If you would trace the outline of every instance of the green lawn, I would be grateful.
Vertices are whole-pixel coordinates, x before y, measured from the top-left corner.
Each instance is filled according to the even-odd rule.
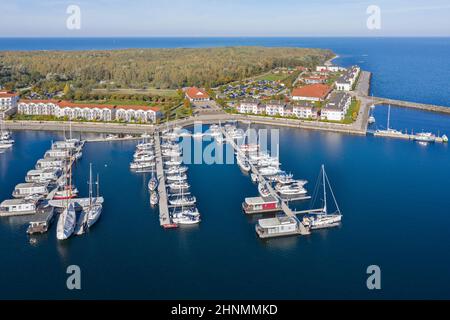
[[[274,81],[282,81],[288,77],[289,77],[289,74],[285,74],[279,73],[281,74],[268,73],[270,74],[265,74],[254,78],[254,80],[259,81],[259,80]]]
[[[344,124],[350,124],[356,121],[358,114],[360,109],[361,101],[354,99],[353,99],[351,104],[343,121]]]

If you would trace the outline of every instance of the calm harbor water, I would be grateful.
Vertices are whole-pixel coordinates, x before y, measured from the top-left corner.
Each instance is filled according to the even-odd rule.
[[[25,233],[26,226],[12,218],[0,219],[0,248],[2,255],[0,278],[0,298],[180,298],[184,299],[211,298],[450,298],[450,263],[449,202],[445,186],[450,182],[449,147],[445,144],[435,144],[424,147],[412,142],[283,128],[280,132],[280,157],[283,169],[310,181],[308,188],[312,193],[322,163],[325,164],[344,217],[344,223],[340,228],[314,232],[310,237],[298,237],[260,241],[254,231],[255,218],[244,217],[240,208],[244,197],[257,195],[257,188],[236,165],[191,165],[188,174],[203,220],[198,227],[166,231],[159,226],[158,213],[150,208],[147,187],[149,175],[131,173],[128,168],[136,142],[115,142],[86,144],[84,156],[74,169],[75,183],[83,195],[87,194],[88,169],[90,161],[101,176],[101,191],[106,201],[101,219],[89,233],[62,243],[56,241],[55,226],[45,235],[36,237],[38,243],[31,245]],[[47,132],[13,132],[16,144],[12,150],[0,155],[0,199],[9,198],[15,184],[21,182],[26,173],[49,147],[51,141],[62,137],[58,134]],[[66,267],[73,263],[82,268],[82,290],[76,293],[65,289]],[[375,293],[366,290],[366,268],[374,263],[381,267],[383,291]]]

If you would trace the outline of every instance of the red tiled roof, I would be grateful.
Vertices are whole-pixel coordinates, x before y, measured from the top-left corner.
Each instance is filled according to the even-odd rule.
[[[92,104],[85,104],[75,103],[68,101],[62,101],[58,102],[58,105],[63,108],[67,107],[72,108],[77,108],[75,107],[82,108],[101,108],[114,109],[115,106],[114,105],[110,105]]]
[[[20,103],[52,103],[57,104],[61,101],[59,100],[47,100],[31,99],[27,99],[25,100],[20,100]]]
[[[151,110],[156,112],[160,111],[160,108],[158,107],[143,106],[131,105],[123,106],[125,105],[118,105],[114,107],[118,108],[116,109],[135,110],[146,110],[144,111]]]
[[[208,99],[209,97],[208,93],[207,93],[203,90],[200,89],[196,87],[191,87],[186,90],[186,94],[189,98],[194,99]]]
[[[299,88],[295,88],[292,92],[292,96],[312,98],[326,99],[324,98],[331,92],[332,88],[326,85],[322,84],[312,84],[314,85],[309,85]]]
[[[133,105],[117,105],[95,104],[90,104],[76,103],[68,101],[62,100],[24,100],[20,103],[56,103],[59,107],[64,108],[66,107],[71,108],[94,108],[105,109],[105,108],[109,109],[142,110],[151,110],[156,112],[160,111],[160,107],[141,106]]]
[[[12,92],[4,91],[0,91],[0,98],[4,98],[15,97],[19,95],[17,94]]]

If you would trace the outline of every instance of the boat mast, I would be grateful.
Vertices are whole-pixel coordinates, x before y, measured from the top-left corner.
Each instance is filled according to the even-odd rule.
[[[327,201],[326,188],[325,173],[325,169],[323,163],[322,166],[322,174],[323,184],[324,200],[324,206],[323,211],[326,215],[327,213]]]
[[[93,194],[92,187],[92,163],[90,163],[89,181],[89,204],[91,208],[92,205],[92,192]]]
[[[99,197],[99,175],[97,172],[97,180],[96,184],[97,188],[97,200]]]
[[[389,105],[388,112],[388,121],[387,128],[389,131],[389,128],[391,120],[391,105]]]
[[[331,189],[331,184],[329,180],[327,175],[326,174],[324,169],[324,174],[326,181],[327,182],[330,189],[331,195],[332,193],[333,200],[336,206],[337,212],[340,215],[342,215],[339,207],[335,196],[332,187]]]

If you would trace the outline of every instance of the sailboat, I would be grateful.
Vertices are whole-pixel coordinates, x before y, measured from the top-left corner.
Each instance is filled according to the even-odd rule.
[[[74,204],[67,199],[66,206],[61,214],[60,214],[57,225],[57,240],[65,240],[69,238],[73,233],[75,229],[76,223],[76,214]],[[69,186],[71,186],[71,171],[70,169],[69,178]],[[70,193],[70,187],[69,190]]]
[[[329,181],[327,174],[326,174],[324,165],[322,165],[321,170],[323,189],[323,197],[324,204],[323,209],[316,213],[310,213],[304,216],[303,220],[303,224],[310,227],[310,230],[327,228],[339,226],[342,219],[342,215],[338,205]],[[329,188],[337,210],[333,213],[328,213],[327,196],[327,185]]]
[[[200,215],[197,208],[196,207],[192,207],[185,209],[184,207],[184,203],[182,203],[181,206],[181,211],[175,211],[175,208],[172,214],[172,219],[173,223],[180,225],[191,225],[200,223]],[[181,198],[183,198],[183,189],[181,192]]]
[[[391,109],[391,105],[389,105],[388,108],[387,127],[387,129],[385,130],[376,130],[375,135],[384,136],[392,136],[405,137],[408,136],[402,133],[402,132],[395,129],[391,129],[390,126],[390,119]]]
[[[158,181],[155,175],[154,171],[153,170],[151,178],[148,184],[148,187],[151,192],[153,192],[157,189],[158,185]]]

